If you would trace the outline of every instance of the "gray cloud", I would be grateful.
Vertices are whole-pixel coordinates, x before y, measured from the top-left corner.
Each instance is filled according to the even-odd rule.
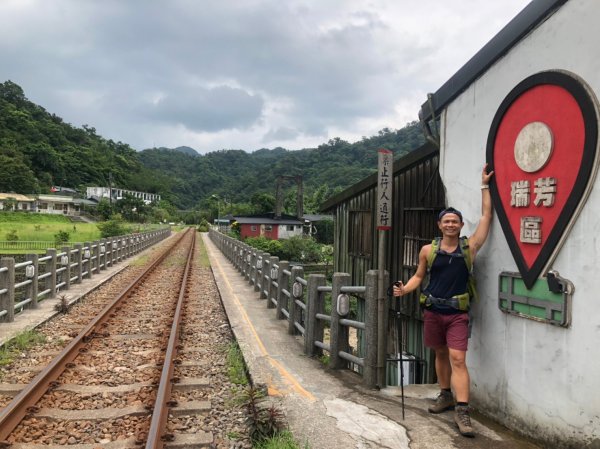
[[[106,137],[129,143],[134,147],[190,145],[202,151],[239,147],[250,150],[266,146],[283,146],[292,149],[314,146],[336,136],[352,141],[386,127],[400,127],[415,118],[427,92],[436,90],[529,0],[481,3],[475,0],[439,1],[354,0],[304,1],[249,0],[244,2],[175,0],[107,0],[100,2],[72,0],[0,1],[0,54],[3,76],[22,86],[30,99],[75,125],[90,124]]]
[[[180,92],[176,95],[170,93],[153,104],[144,104],[144,110],[139,112],[162,123],[180,124],[193,131],[205,132],[226,130],[233,128],[246,128],[259,121],[264,102],[259,96],[250,94],[242,89],[225,86],[220,86],[213,88],[190,88]]]

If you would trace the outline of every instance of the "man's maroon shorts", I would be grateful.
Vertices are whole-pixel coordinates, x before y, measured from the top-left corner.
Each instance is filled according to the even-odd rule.
[[[462,313],[445,315],[426,310],[424,312],[424,334],[425,346],[435,348],[443,346],[462,351],[467,351],[468,345],[468,328],[469,320],[468,313]]]

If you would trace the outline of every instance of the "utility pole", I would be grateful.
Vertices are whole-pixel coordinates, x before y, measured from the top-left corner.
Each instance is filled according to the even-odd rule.
[[[280,218],[282,214],[283,208],[283,204],[284,198],[282,185],[284,180],[291,180],[295,181],[297,189],[296,202],[297,200],[296,209],[296,213],[299,220],[303,215],[303,183],[301,175],[293,176],[287,176],[281,175],[277,177],[276,192],[275,217]]]
[[[109,172],[109,202],[112,212],[112,172]]]

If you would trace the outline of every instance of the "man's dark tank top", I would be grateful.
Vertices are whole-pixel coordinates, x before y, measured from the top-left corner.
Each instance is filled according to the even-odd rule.
[[[440,250],[434,260],[430,270],[429,279],[429,283],[424,293],[439,298],[449,298],[466,292],[469,274],[466,264],[459,245],[450,254]],[[450,306],[439,305],[433,305],[427,309],[443,314],[465,313]]]

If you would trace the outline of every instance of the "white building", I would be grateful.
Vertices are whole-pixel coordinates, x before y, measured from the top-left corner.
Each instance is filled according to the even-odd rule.
[[[160,201],[161,199],[160,195],[152,193],[135,191],[117,188],[101,187],[87,187],[86,193],[87,197],[99,200],[103,198],[110,199],[112,195],[112,200],[120,200],[127,194],[142,200],[147,204]]]
[[[474,308],[473,331],[467,361],[470,372],[474,405],[509,426],[546,441],[553,447],[568,448],[598,447],[600,439],[600,359],[597,346],[600,340],[598,231],[600,227],[600,186],[597,181],[600,78],[600,48],[598,42],[600,3],[596,0],[534,0],[423,105],[420,116],[425,121],[440,118],[440,173],[447,190],[448,204],[461,209],[466,220],[464,235],[472,233],[480,215],[481,199],[479,188],[482,167],[487,160],[496,170],[492,187],[495,211],[491,236],[475,261],[480,297]],[[562,286],[565,292],[553,293],[552,276],[546,276],[551,269],[568,279]]]
[[[35,212],[49,214],[72,215],[79,215],[81,209],[79,204],[75,204],[72,196],[53,195],[49,194],[47,195],[41,194],[36,196]]]
[[[35,202],[35,198],[28,197],[25,195],[13,193],[0,193],[0,210],[7,210],[5,203],[9,202],[15,205],[14,206],[13,211],[31,211],[34,207]]]

